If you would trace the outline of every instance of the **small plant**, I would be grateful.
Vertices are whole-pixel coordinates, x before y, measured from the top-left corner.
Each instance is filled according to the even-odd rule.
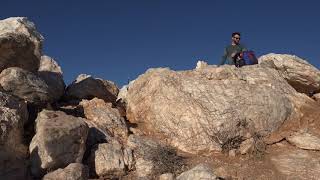
[[[224,143],[222,145],[222,152],[226,153],[233,149],[237,149],[241,146],[240,145],[243,141],[244,140],[243,137],[239,136],[236,136],[236,137],[229,139]]]
[[[186,161],[184,157],[178,155],[175,149],[169,146],[164,146],[160,145],[162,146],[153,147],[148,149],[150,151],[144,154],[148,154],[145,158],[152,161],[154,164],[153,175],[156,177],[162,174],[167,173],[172,173],[176,175],[181,173],[185,171],[187,167]]]
[[[263,140],[263,137],[259,134],[257,133],[253,133],[254,145],[252,153],[253,156],[257,158],[262,158],[264,154],[266,149],[266,145]]]

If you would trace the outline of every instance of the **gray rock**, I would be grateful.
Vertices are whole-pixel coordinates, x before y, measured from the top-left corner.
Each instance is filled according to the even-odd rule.
[[[90,150],[94,145],[104,143],[112,142],[113,140],[113,139],[110,135],[104,128],[102,129],[98,127],[95,123],[91,121],[86,119],[86,122],[89,127],[89,131],[86,143],[86,148]]]
[[[275,69],[279,71],[288,82],[291,85],[299,92],[304,93],[308,95],[311,93],[320,91],[320,71],[315,67],[310,64],[306,61],[298,57],[293,55],[283,54],[275,54],[271,53],[260,57],[259,60],[260,64],[268,64],[272,63],[275,65]]]
[[[91,149],[91,152],[88,163],[90,168],[91,173],[100,177],[103,177],[114,178],[123,176],[125,173],[126,163],[125,159],[129,159],[128,157],[124,157],[128,155],[128,154],[123,151],[122,147],[119,143],[113,142],[115,143],[107,143],[99,144],[95,146]],[[131,155],[132,157],[132,152]]]
[[[204,179],[209,180],[216,180],[217,178],[216,174],[215,176],[213,170],[210,169],[210,168],[203,164],[200,164],[190,170],[183,173],[177,177],[177,180],[200,180]]]
[[[43,180],[88,180],[89,176],[89,172],[88,167],[85,166],[79,163],[70,163],[66,168],[62,169],[58,169],[45,175],[43,178]]]
[[[107,102],[115,103],[116,101],[117,95],[119,91],[117,87],[113,82],[100,79],[91,77],[92,76],[88,75],[80,74],[75,81],[66,88],[66,93],[64,98],[69,101],[74,100],[91,99],[95,97],[105,100]]]
[[[10,151],[15,151],[15,149],[20,147],[22,143],[22,136],[24,132],[24,123],[27,121],[28,117],[27,105],[22,101],[12,96],[2,92],[0,92],[0,127],[0,146],[1,144],[4,150],[4,148]]]
[[[78,118],[71,116],[67,115],[60,111],[54,111],[44,110],[39,113],[36,122],[36,133],[32,140],[29,148],[31,164],[31,170],[34,176],[41,177],[48,170],[54,170],[59,168],[63,168],[71,163],[81,163],[85,149],[85,143],[87,138],[88,130],[88,126],[85,122],[83,118]]]
[[[41,54],[43,37],[37,32],[34,24],[24,17],[15,17],[13,18],[8,18],[0,21],[0,72],[5,69],[11,67],[19,67],[26,70],[34,72],[38,70]]]
[[[41,56],[40,66],[38,72],[39,77],[43,79],[49,87],[50,95],[51,96],[53,97],[54,101],[57,101],[58,100],[63,96],[65,88],[65,84],[64,82],[61,68],[55,60],[50,57],[46,56]]]
[[[2,71],[0,75],[0,84],[5,91],[9,93],[27,101],[28,102],[35,104],[44,104],[50,102],[52,102],[53,98],[50,93],[50,90],[47,84],[38,76],[28,71],[15,67],[11,67],[13,68],[8,68]]]
[[[256,133],[262,136],[266,136],[279,129],[283,122],[291,118],[296,114],[295,109],[295,100],[299,101],[309,97],[300,96],[296,93],[295,89],[290,86],[275,69],[267,68],[263,68],[256,66],[246,66],[242,68],[238,68],[230,66],[217,67],[210,67],[189,71],[179,71],[177,72],[162,68],[148,70],[145,74],[139,76],[129,88],[125,100],[127,103],[127,117],[130,122],[138,124],[145,133],[160,137],[169,144],[183,151],[194,154],[201,153],[207,154],[213,151],[221,151],[223,146],[237,137],[244,137],[249,132]]]
[[[25,179],[27,176],[27,156],[28,148],[24,145],[23,140],[24,128],[24,123],[27,121],[28,115],[27,107],[25,103],[17,98],[2,92],[0,92],[0,155],[0,175],[1,179]]]

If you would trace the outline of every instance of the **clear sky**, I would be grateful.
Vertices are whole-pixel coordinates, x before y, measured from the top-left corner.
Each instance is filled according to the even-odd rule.
[[[116,82],[120,87],[152,67],[169,67],[175,70],[193,69],[199,59],[205,60],[210,64],[218,64],[224,48],[230,41],[232,31],[238,31],[242,33],[241,40],[248,48],[254,50],[258,56],[272,52],[294,54],[309,61],[319,69],[320,65],[320,48],[318,44],[320,40],[320,0],[297,1],[263,0],[244,0],[240,1],[224,0],[195,0],[191,1],[185,0],[93,0],[89,1],[73,0],[1,0],[0,11],[1,19],[14,16],[25,16],[35,23],[38,29],[45,38],[44,47],[44,53],[56,59],[63,69],[65,82],[69,83],[82,73]]]

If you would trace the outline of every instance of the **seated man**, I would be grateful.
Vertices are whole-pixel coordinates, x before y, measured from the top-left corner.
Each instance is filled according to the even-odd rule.
[[[240,34],[239,32],[235,32],[233,33],[232,34],[232,41],[230,46],[229,44],[226,48],[225,46],[224,55],[222,57],[221,61],[219,65],[222,65],[226,63],[230,65],[234,65],[234,62],[233,57],[238,53],[243,52],[241,51],[246,51],[246,48],[240,44]]]

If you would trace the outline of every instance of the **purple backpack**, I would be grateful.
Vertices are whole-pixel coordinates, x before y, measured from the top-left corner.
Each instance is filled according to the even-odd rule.
[[[244,64],[247,65],[251,65],[258,64],[258,60],[255,55],[254,51],[244,51],[240,54],[242,54],[242,59],[244,60]]]

